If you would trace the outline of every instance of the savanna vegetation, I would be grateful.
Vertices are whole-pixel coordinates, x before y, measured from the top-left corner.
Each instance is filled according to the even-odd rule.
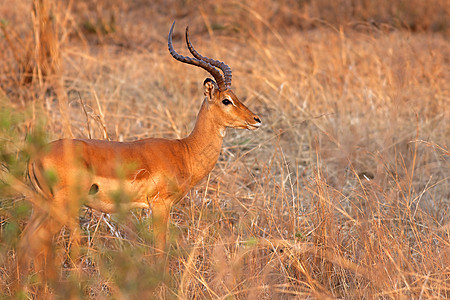
[[[192,1],[188,0],[151,1],[99,0],[17,0],[0,2],[0,248],[0,295],[4,298],[35,298],[196,299],[329,299],[444,299],[450,297],[450,81],[449,6],[446,0],[419,1],[325,0]],[[181,138],[191,131],[203,97],[204,70],[176,62],[167,52],[167,34],[174,19],[177,23],[173,46],[185,56],[184,27],[189,24],[192,41],[201,54],[224,61],[233,69],[233,88],[238,97],[261,118],[263,125],[258,131],[228,130],[219,162],[209,176],[172,210],[167,274],[156,267],[151,228],[151,210],[138,209],[109,216],[84,207],[79,213],[82,243],[72,248],[70,231],[64,228],[55,238],[55,262],[60,266],[58,279],[43,283],[31,268],[23,289],[15,290],[16,248],[33,207],[27,200],[32,194],[24,175],[28,159],[50,141],[64,137],[75,137],[128,141],[148,137]]]

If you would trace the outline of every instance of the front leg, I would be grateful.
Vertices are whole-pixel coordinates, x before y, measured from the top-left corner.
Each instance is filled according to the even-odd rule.
[[[169,217],[170,215],[171,205],[163,201],[155,201],[152,205],[152,215],[153,231],[155,242],[155,247],[158,252],[158,256],[163,256],[166,251],[166,244],[168,224]]]

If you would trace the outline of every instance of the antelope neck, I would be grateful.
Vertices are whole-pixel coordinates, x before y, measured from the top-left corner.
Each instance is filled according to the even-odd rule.
[[[189,136],[181,140],[184,144],[187,150],[186,160],[192,175],[192,185],[194,185],[211,171],[215,164],[219,156],[221,149],[223,139],[223,135],[221,133],[225,128],[217,123],[218,120],[215,119],[214,115],[209,112],[210,108],[206,98],[203,102],[197,117],[197,121],[193,130]]]

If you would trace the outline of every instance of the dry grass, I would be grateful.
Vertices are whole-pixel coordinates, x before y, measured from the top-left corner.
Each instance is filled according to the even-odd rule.
[[[0,3],[3,35],[0,41],[0,151],[12,174],[21,179],[26,157],[44,142],[72,134],[77,137],[122,140],[131,140],[149,136],[182,137],[191,131],[202,96],[204,71],[175,62],[167,52],[166,38],[171,21],[177,18],[176,49],[182,49],[182,28],[189,23],[194,44],[203,54],[221,59],[233,67],[233,90],[261,117],[264,126],[256,132],[229,130],[217,165],[206,180],[192,191],[172,212],[170,263],[170,275],[163,277],[152,263],[148,211],[135,210],[125,215],[104,215],[85,209],[79,214],[83,235],[80,261],[71,261],[66,254],[59,283],[49,283],[54,295],[90,298],[221,298],[242,299],[325,298],[440,299],[450,297],[450,211],[449,150],[450,122],[448,11],[444,1],[434,0],[425,5],[422,1],[339,1],[332,5],[324,1],[280,1],[216,2],[168,1],[132,1],[71,1],[54,4],[50,1],[34,1],[48,8],[49,21],[39,23],[30,1],[20,0],[11,5]],[[0,294],[11,297],[16,243],[30,210],[22,196],[4,184],[0,188]],[[29,289],[16,296],[29,299],[40,295],[30,275]],[[60,249],[69,250],[66,231],[56,238]]]

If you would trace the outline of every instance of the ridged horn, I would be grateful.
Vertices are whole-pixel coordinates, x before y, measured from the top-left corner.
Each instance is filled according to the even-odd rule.
[[[170,54],[177,60],[181,62],[193,65],[202,68],[210,73],[214,78],[217,84],[220,91],[227,90],[224,79],[221,74],[219,70],[214,67],[213,65],[206,61],[200,59],[183,56],[179,54],[173,49],[172,40],[173,29],[175,24],[175,20],[171,27],[168,38],[168,46]]]
[[[185,34],[186,38],[186,42],[189,50],[195,58],[207,62],[215,67],[216,67],[223,71],[225,84],[227,88],[230,88],[231,86],[232,75],[232,71],[230,67],[224,63],[220,61],[208,58],[208,57],[203,56],[196,51],[190,41],[189,36],[189,29],[187,25]]]

